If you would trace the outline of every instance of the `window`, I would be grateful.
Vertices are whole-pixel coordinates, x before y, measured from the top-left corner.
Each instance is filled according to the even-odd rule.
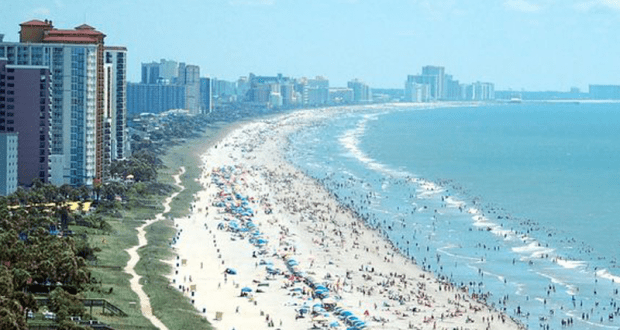
[[[15,71],[14,68],[9,68],[8,67],[7,72],[12,73]]]

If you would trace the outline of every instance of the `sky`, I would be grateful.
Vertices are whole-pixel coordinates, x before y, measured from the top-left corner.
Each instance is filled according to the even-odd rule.
[[[32,19],[50,19],[58,29],[73,28],[85,22],[106,34],[105,45],[119,45],[128,47],[128,81],[139,81],[142,62],[158,61],[163,58],[200,66],[201,75],[232,81],[249,74],[303,77],[325,76],[333,87],[346,86],[347,81],[357,77],[375,88],[402,88],[408,74],[419,74],[423,65],[440,65],[462,83],[494,82],[496,90],[566,90],[575,86],[587,92],[588,84],[620,84],[620,0],[172,0],[168,1],[148,0],[21,0],[3,2],[0,12],[0,33],[5,34],[4,41],[18,41],[19,24]]]

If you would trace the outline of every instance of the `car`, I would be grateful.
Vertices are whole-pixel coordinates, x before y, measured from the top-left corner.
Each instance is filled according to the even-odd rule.
[[[27,314],[27,318],[30,319],[34,319],[34,315],[33,311],[29,310],[28,310]]]
[[[56,318],[56,314],[48,311],[43,313],[45,319],[51,320],[55,320]]]

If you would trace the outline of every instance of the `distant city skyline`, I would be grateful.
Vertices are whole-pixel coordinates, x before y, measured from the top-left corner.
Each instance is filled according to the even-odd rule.
[[[107,33],[106,43],[125,45],[128,50],[128,81],[140,82],[141,63],[167,59],[199,65],[201,75],[226,80],[235,80],[252,72],[258,75],[274,75],[278,73],[293,77],[326,76],[332,86],[346,86],[351,79],[360,78],[372,88],[402,88],[408,75],[416,74],[423,65],[442,66],[462,82],[488,81],[495,83],[496,90],[568,90],[574,86],[586,91],[589,84],[620,84],[620,66],[617,61],[620,56],[620,0],[504,0],[500,1],[406,0],[328,0],[306,1],[276,0],[223,0],[202,2],[195,0],[160,2],[111,0],[104,4],[67,0],[43,1],[11,1],[3,5],[3,18],[0,22],[0,33],[5,34],[4,41],[18,41],[19,24],[30,19],[51,19],[55,25],[70,28],[85,23]]]

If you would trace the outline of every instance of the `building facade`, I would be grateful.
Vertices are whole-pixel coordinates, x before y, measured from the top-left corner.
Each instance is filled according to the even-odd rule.
[[[157,84],[149,84],[133,83],[129,82],[127,85],[127,108],[129,113],[160,113],[172,109],[186,109],[186,86]]]
[[[142,63],[142,78],[140,83],[128,83],[127,92],[127,107],[129,112],[134,113],[140,113],[145,112],[158,113],[172,109],[187,109],[193,114],[197,114],[202,112],[200,69],[198,65],[187,65],[186,63],[166,60],[162,59],[160,62]],[[183,93],[181,97],[176,93]],[[164,102],[158,106],[157,102]]]
[[[206,114],[212,112],[213,108],[213,83],[212,85],[213,80],[208,77],[200,78],[200,105],[201,113]]]
[[[322,76],[318,76],[313,79],[307,79],[304,85],[303,90],[303,104],[315,106],[316,105],[326,105],[329,101],[329,80]]]
[[[347,87],[353,90],[353,101],[357,103],[367,103],[372,101],[372,97],[370,89],[368,85],[358,79],[353,80],[348,82]]]
[[[104,34],[85,24],[70,30],[55,29],[50,21],[34,20],[20,24],[20,43],[0,42],[0,57],[6,57],[9,65],[24,65],[45,66],[50,70],[53,83],[52,90],[51,161],[52,165],[50,182],[57,185],[68,184],[76,186],[91,185],[98,179],[102,179],[106,152],[106,128],[105,107],[109,97],[106,93],[106,78],[104,66]]]
[[[44,66],[14,65],[6,65],[6,59],[0,59],[0,132],[15,132],[21,134],[19,141],[18,152],[19,157],[18,166],[18,184],[30,186],[35,178],[45,182],[49,182],[50,169],[50,132],[51,120],[50,116],[51,98],[51,77],[49,69]]]
[[[0,132],[0,196],[6,196],[16,191],[18,184],[18,133],[14,132],[10,133],[6,132]]]
[[[130,156],[130,143],[128,138],[127,121],[127,106],[126,55],[127,51],[125,47],[105,47],[104,79],[105,87],[104,97],[105,97],[103,118],[104,122],[104,174],[107,174],[111,161],[125,159]]]
[[[422,84],[409,80],[405,81],[404,100],[407,102],[429,102],[430,98],[430,84]]]

